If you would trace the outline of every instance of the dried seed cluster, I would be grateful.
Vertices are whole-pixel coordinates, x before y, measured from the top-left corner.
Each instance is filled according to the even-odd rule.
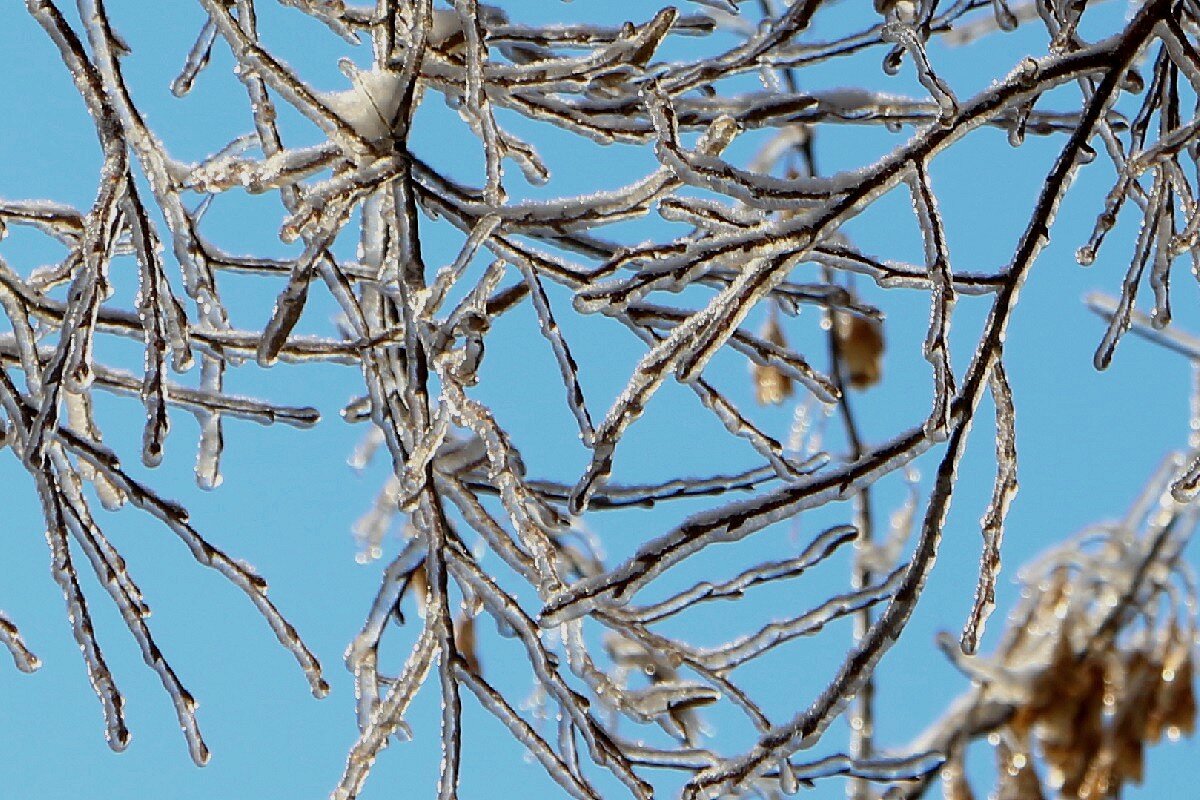
[[[1012,617],[999,651],[991,657],[963,657],[948,644],[958,664],[977,681],[976,708],[990,698],[1006,708],[987,733],[997,758],[997,797],[1037,799],[1056,796],[1073,800],[1097,800],[1119,797],[1123,786],[1144,780],[1146,746],[1194,734],[1196,718],[1194,658],[1196,643],[1195,592],[1185,568],[1177,560],[1184,541],[1175,525],[1196,515],[1194,510],[1177,506],[1162,478],[1148,490],[1149,499],[1162,501],[1140,534],[1117,524],[1053,551],[1028,569],[1022,605]],[[948,800],[961,800],[974,796],[962,768],[963,749],[942,770],[943,791]]]

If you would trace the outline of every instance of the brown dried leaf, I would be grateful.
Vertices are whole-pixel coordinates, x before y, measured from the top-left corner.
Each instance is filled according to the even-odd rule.
[[[1026,702],[1017,708],[1009,726],[1020,741],[1025,741],[1033,728],[1041,721],[1048,730],[1052,742],[1057,740],[1053,733],[1059,728],[1070,723],[1073,718],[1077,704],[1088,688],[1073,678],[1076,667],[1075,653],[1072,645],[1070,632],[1074,626],[1074,618],[1068,618],[1058,630],[1048,665],[1034,682]]]
[[[666,653],[661,654],[653,652],[640,643],[619,634],[611,633],[604,638],[604,648],[608,655],[617,666],[625,670],[637,670],[646,675],[652,683],[675,680],[677,676],[676,667],[678,663],[677,659]]]
[[[1002,739],[996,747],[998,784],[997,791],[994,795],[995,800],[1044,800],[1040,780],[1034,768],[1032,757],[1029,753],[1014,749]]]
[[[1036,732],[1046,762],[1052,769],[1052,783],[1060,784],[1065,797],[1076,796],[1089,776],[1089,770],[1101,749],[1105,738],[1103,720],[1104,700],[1107,690],[1105,660],[1103,656],[1094,656],[1077,665],[1073,658],[1069,661],[1059,661],[1052,673],[1048,700],[1038,715]]]
[[[668,709],[667,713],[675,724],[683,734],[685,744],[695,747],[699,744],[702,725],[696,709],[715,703],[718,700],[714,697],[700,697],[687,701],[673,704]]]
[[[762,405],[778,405],[793,394],[792,380],[775,367],[761,365],[756,363],[751,366],[757,402]],[[760,334],[763,339],[779,347],[786,347],[786,342],[782,330],[773,314],[764,326]]]
[[[847,380],[853,388],[862,390],[878,383],[882,376],[882,357],[885,347],[882,324],[876,320],[843,313],[835,316],[834,330],[847,371]]]
[[[1115,796],[1119,788],[1120,781],[1115,772],[1115,763],[1116,757],[1114,751],[1106,747],[1099,752],[1097,758],[1092,760],[1077,787],[1065,783],[1062,790],[1064,797],[1077,797],[1081,800],[1097,800]]]
[[[1122,696],[1113,728],[1114,773],[1119,782],[1131,780],[1137,783],[1142,782],[1144,771],[1144,746],[1145,738],[1162,684],[1162,665],[1143,650],[1135,650],[1125,654],[1121,678]]]
[[[457,650],[469,670],[478,675],[482,675],[481,665],[477,651],[475,625],[475,618],[469,614],[464,614],[456,621],[454,636]]]
[[[940,774],[944,800],[976,800],[969,783],[966,779],[964,765],[961,754],[946,761],[941,769]]]
[[[1035,620],[1044,620],[1052,617],[1061,619],[1065,615],[1069,601],[1069,571],[1060,567],[1053,570],[1039,587],[1036,605],[1020,623],[1013,621],[1016,627],[1003,653],[1004,663],[1013,666],[1024,663],[1027,657],[1025,649],[1032,644],[1036,648],[1041,647],[1036,641],[1036,626],[1031,623]],[[1069,618],[1068,623],[1074,624],[1075,620]]]
[[[1157,696],[1154,711],[1150,714],[1145,735],[1149,741],[1158,741],[1164,732],[1173,739],[1195,733],[1196,711],[1196,700],[1195,696],[1192,633],[1173,628],[1167,646],[1162,667],[1161,682]]]
[[[412,593],[416,603],[419,616],[424,617],[426,610],[429,589],[427,575],[423,561],[411,574],[408,587],[408,591]]]

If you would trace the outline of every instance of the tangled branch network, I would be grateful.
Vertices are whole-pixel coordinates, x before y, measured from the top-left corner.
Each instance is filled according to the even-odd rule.
[[[1046,784],[1072,797],[1107,797],[1141,775],[1141,743],[1191,731],[1192,585],[1178,554],[1195,524],[1200,456],[1170,461],[1128,520],[1050,554],[1027,574],[1028,594],[994,657],[976,655],[994,600],[1005,516],[1017,487],[1014,405],[1005,371],[1005,329],[1075,173],[1102,154],[1118,175],[1078,260],[1090,264],[1122,211],[1142,221],[1119,298],[1097,303],[1110,323],[1094,359],[1103,369],[1125,331],[1168,336],[1172,265],[1200,253],[1195,102],[1200,80],[1196,0],[1135,1],[1115,28],[1102,30],[1088,1],[877,0],[873,10],[825,0],[706,0],[607,24],[523,22],[536,4],[417,0],[279,0],[346,42],[342,90],[318,90],[260,39],[255,0],[199,0],[205,20],[171,91],[184,99],[217,52],[231,53],[249,110],[241,134],[198,164],[177,161],[147,123],[124,72],[132,56],[103,0],[78,0],[70,14],[52,0],[25,0],[28,12],[54,44],[92,120],[104,159],[91,207],[80,209],[45,200],[3,200],[0,223],[32,228],[66,247],[62,261],[28,271],[0,261],[0,301],[10,330],[0,336],[4,443],[34,479],[54,570],[115,750],[129,742],[121,696],[95,637],[77,566],[85,558],[169,694],[195,761],[208,760],[190,695],[154,641],[143,596],[92,510],[132,505],[152,515],[246,594],[322,695],[328,690],[317,660],[267,597],[265,580],[205,540],[183,509],[137,478],[103,442],[92,409],[96,390],[138,396],[145,408],[141,463],[160,464],[174,406],[201,421],[196,481],[217,487],[226,417],[310,427],[318,412],[226,393],[226,373],[252,361],[265,368],[324,361],[356,366],[362,379],[342,417],[369,429],[354,461],[386,456],[390,477],[358,529],[367,556],[381,555],[393,524],[405,531],[363,627],[347,651],[361,730],[333,796],[355,798],[386,743],[410,735],[404,717],[422,685],[440,687],[442,755],[438,797],[457,795],[464,688],[572,798],[597,799],[618,785],[637,799],[677,789],[683,798],[788,793],[841,777],[852,797],[918,796],[940,775],[950,796],[969,797],[962,766],[967,744],[992,733],[1004,796],[1035,797],[1035,755],[1050,769]],[[872,679],[882,656],[903,634],[934,565],[969,432],[985,393],[996,409],[996,471],[973,607],[960,637],[942,644],[976,686],[904,752],[873,745]],[[990,273],[955,270],[930,165],[983,127],[1004,130],[1012,148],[1042,136],[1058,151],[1005,265]],[[577,439],[522,443],[521,448],[583,448],[582,469],[562,480],[536,478],[486,398],[486,344],[504,316],[529,310],[552,357]],[[676,388],[690,394],[757,466],[638,484],[618,482],[639,418]],[[927,296],[930,323],[923,340],[905,343],[929,362],[928,410],[876,445],[860,433],[849,394],[879,382],[886,303],[900,296]],[[831,564],[852,543],[856,554],[838,592],[806,594],[804,607],[713,646],[680,623],[710,604],[740,608],[748,596]],[[778,709],[757,701],[741,677],[750,668],[786,669],[782,646],[845,617],[855,634],[819,692]],[[301,250],[294,258],[234,255],[205,237],[205,213],[235,191],[278,197],[284,210],[278,236]],[[1011,69],[973,97],[959,96],[936,62],[939,48],[1016,35],[1036,28],[1044,53],[1013,52]],[[541,138],[565,139],[580,164],[625,146],[650,166],[620,189],[562,195],[538,151]],[[640,340],[640,358],[602,412],[569,332],[585,316]],[[893,191],[908,195],[924,263],[865,253],[844,228]],[[823,510],[834,518],[793,554],[727,574],[711,555],[745,546],[769,527]],[[481,618],[517,644],[537,688],[531,704],[485,676],[475,634]],[[791,437],[774,437],[709,369],[725,359],[747,361],[760,404],[801,396]],[[667,530],[640,530],[626,558],[607,561],[590,532],[620,510],[655,505],[690,509]],[[255,331],[234,328],[222,298],[222,275],[254,274],[278,296]],[[817,168],[822,143],[852,128],[879,130],[888,146],[827,175]],[[858,86],[819,89],[846,63],[866,58],[913,89],[911,97]],[[437,151],[417,148],[422,108],[436,99],[459,115],[462,139]],[[987,310],[965,370],[951,363],[950,326],[960,297]],[[887,480],[913,491],[888,531],[874,530],[870,491]],[[339,334],[323,338],[296,332],[314,293],[337,302]],[[143,343],[140,370],[99,363],[95,344],[111,336]],[[732,708],[746,746],[705,737],[704,706]],[[0,616],[0,638],[24,671],[39,665],[10,620]],[[133,304],[112,289],[111,265],[131,257],[139,279]],[[930,450],[938,457],[928,493],[917,489],[909,468]],[[289,145],[277,117],[301,114],[311,146]],[[381,665],[381,642],[407,641],[407,659],[394,671]],[[440,267],[428,259],[433,231],[458,254]],[[1129,711],[1113,721],[1102,699],[1111,688]],[[654,238],[636,242],[629,221],[650,219]],[[1154,311],[1136,312],[1137,294],[1148,280]],[[831,745],[834,721],[845,718],[849,742]],[[1060,688],[1073,671],[1090,676],[1078,691]]]

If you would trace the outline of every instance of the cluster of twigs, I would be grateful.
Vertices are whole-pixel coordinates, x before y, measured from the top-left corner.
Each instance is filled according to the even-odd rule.
[[[1005,330],[1068,184],[1101,145],[1119,176],[1081,261],[1090,261],[1125,204],[1144,214],[1137,250],[1096,364],[1107,364],[1149,265],[1157,329],[1169,322],[1169,269],[1179,255],[1198,252],[1200,209],[1183,161],[1196,162],[1198,121],[1183,119],[1185,88],[1200,86],[1195,0],[1149,0],[1107,39],[1085,40],[1087,2],[882,1],[857,32],[820,42],[809,34],[816,20],[850,12],[822,0],[699,3],[695,15],[668,8],[623,25],[534,25],[476,0],[380,0],[372,6],[286,0],[352,45],[371,42],[370,67],[343,62],[350,89],[319,92],[259,41],[254,0],[199,0],[207,19],[172,91],[185,96],[218,46],[232,51],[252,116],[245,134],[198,165],[177,162],[147,126],[121,71],[128,52],[102,0],[78,0],[79,29],[49,0],[27,0],[28,10],[56,45],[95,124],[105,160],[93,206],[83,211],[44,201],[3,202],[0,221],[34,227],[68,247],[63,261],[25,276],[0,263],[0,300],[13,332],[0,339],[6,442],[35,480],[68,613],[105,711],[114,748],[127,742],[119,695],[93,634],[73,555],[84,553],[172,697],[197,762],[207,757],[188,695],[152,640],[140,592],[89,510],[86,482],[106,507],[129,503],[150,512],[248,594],[323,693],[318,664],[266,598],[264,581],[202,539],[181,508],[134,479],[102,443],[90,409],[95,388],[140,396],[146,412],[142,462],[160,463],[172,404],[201,420],[197,481],[217,486],[225,416],[311,426],[317,412],[225,394],[225,371],[242,363],[333,361],[359,367],[363,390],[342,416],[371,426],[359,462],[385,450],[392,474],[359,532],[374,553],[397,515],[406,518],[406,544],[386,569],[375,603],[345,659],[356,680],[360,733],[335,796],[354,798],[419,690],[435,671],[442,698],[441,798],[457,792],[463,688],[496,716],[571,797],[599,798],[589,761],[646,799],[660,770],[683,772],[686,798],[782,791],[847,774],[855,798],[887,788],[919,793],[980,726],[973,714],[996,711],[993,686],[1009,690],[1005,763],[1039,752],[1074,787],[1129,738],[1115,722],[1086,755],[1056,751],[1046,674],[1061,659],[1107,659],[1168,582],[1138,578],[1112,612],[1085,602],[1088,582],[1114,587],[1173,548],[1175,521],[1156,521],[1146,537],[1114,537],[1095,558],[1074,549],[1052,558],[1057,589],[1030,598],[1023,613],[1040,619],[1062,605],[1073,624],[1011,635],[993,660],[972,660],[993,605],[1005,513],[1016,491],[1014,408],[1002,360]],[[983,521],[984,548],[974,608],[954,652],[981,680],[969,712],[899,756],[880,755],[871,742],[871,683],[876,664],[903,632],[934,563],[967,436],[985,391],[997,407],[995,495]],[[992,274],[954,271],[929,164],[982,125],[1005,129],[1015,147],[1029,134],[1056,137],[1061,147],[1009,262]],[[590,463],[579,478],[561,482],[527,476],[518,447],[474,391],[494,320],[527,302],[537,317]],[[677,381],[761,462],[744,472],[621,486],[621,443],[666,382]],[[883,312],[854,291],[853,274],[884,289],[928,294],[931,324],[920,347],[932,374],[929,414],[878,445],[859,435],[847,392],[879,381]],[[757,585],[797,577],[856,540],[861,553],[845,590],[720,646],[704,648],[655,627],[708,602],[737,600]],[[535,146],[501,126],[506,114],[576,134],[580,148],[623,142],[653,150],[658,167],[624,188],[545,200],[511,200],[510,161],[535,186],[551,180]],[[799,513],[852,500],[852,521],[817,534],[796,556],[717,576],[654,603],[634,601],[641,589],[712,545],[736,543]],[[800,708],[764,710],[738,682],[735,669],[845,616],[855,619],[855,639],[825,688]],[[811,402],[839,410],[845,451],[789,446],[765,430],[704,372],[727,349],[751,363],[760,402],[781,402],[799,386]],[[612,406],[595,419],[548,283],[570,290],[575,313],[600,315],[641,339],[646,351]],[[1050,38],[1045,55],[1014,58],[1013,70],[974,97],[958,98],[927,45],[941,37],[955,42],[1040,21]],[[203,210],[233,189],[277,194],[286,211],[279,238],[304,247],[294,259],[233,256],[204,237]],[[937,447],[942,453],[910,554],[902,560],[874,547],[869,487]],[[487,617],[519,644],[559,729],[549,736],[483,676],[475,644],[475,617]],[[628,559],[609,565],[580,529],[596,513],[684,498],[714,498],[707,509],[643,541]],[[456,109],[484,156],[479,185],[465,185],[409,144],[415,109],[435,92]],[[842,228],[893,188],[908,192],[925,247],[924,264],[873,256],[854,246]],[[807,72],[867,52],[878,53],[887,72],[912,71],[923,94],[910,98],[863,89],[806,90]],[[813,154],[825,128],[850,125],[907,130],[901,144],[852,171],[820,175]],[[222,303],[218,275],[253,271],[284,283],[259,332],[233,329]],[[729,702],[755,733],[753,746],[732,754],[702,742],[697,708]],[[950,320],[962,295],[991,305],[968,367],[956,374],[950,358]],[[379,647],[413,593],[424,607],[410,655],[395,675],[380,666]],[[340,305],[343,336],[325,339],[294,334],[316,283]],[[463,234],[458,258],[434,271],[423,257],[423,219],[444,219]],[[95,362],[93,341],[115,333],[145,343],[141,375]],[[806,356],[788,346],[784,325],[803,307],[816,307],[828,352]],[[279,103],[291,105],[325,135],[317,146],[288,147],[275,120]],[[124,310],[108,285],[109,263],[128,254],[140,265],[135,309]],[[849,708],[855,724],[846,754],[801,759]],[[610,225],[651,214],[663,220],[659,241],[625,243]],[[1069,113],[1037,108],[1044,93],[1075,83],[1082,102]],[[758,155],[743,166],[723,155],[750,129],[765,133]],[[616,718],[662,727],[665,744],[649,745],[618,732]],[[24,669],[37,666],[10,622],[0,617],[0,637]],[[1200,482],[1196,464],[1175,476],[1174,499],[1186,502]],[[487,569],[466,541],[469,530],[507,570]],[[669,41],[696,37],[683,61],[659,57]],[[769,307],[769,326],[759,334],[742,326],[758,306]],[[357,236],[357,259],[334,257],[335,241]],[[1108,767],[1105,788],[1137,775],[1125,764]],[[197,389],[170,382],[200,360]],[[161,253],[163,242],[182,272],[181,293]],[[1119,114],[1121,97],[1142,92],[1133,116]],[[1143,655],[1160,652],[1148,622]],[[746,91],[746,74],[761,76],[764,87]]]

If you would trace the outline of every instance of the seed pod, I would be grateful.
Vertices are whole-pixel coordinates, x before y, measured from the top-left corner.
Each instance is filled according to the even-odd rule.
[[[1063,797],[1076,797],[1080,800],[1102,800],[1116,796],[1119,785],[1119,781],[1114,773],[1115,757],[1114,752],[1105,746],[1088,765],[1086,771],[1078,785],[1067,783],[1062,786]]]
[[[885,347],[882,325],[876,320],[843,313],[835,315],[834,330],[847,372],[846,378],[853,388],[863,390],[879,382],[882,376],[882,357]]]
[[[1051,768],[1051,783],[1060,786],[1065,797],[1083,796],[1079,793],[1086,780],[1100,781],[1107,785],[1108,772],[1091,774],[1098,756],[1101,752],[1105,738],[1104,723],[1104,699],[1107,691],[1105,657],[1097,654],[1076,667],[1075,662],[1057,659],[1053,669],[1053,688],[1046,706],[1040,710],[1036,732],[1046,762]]]
[[[413,596],[417,606],[419,616],[424,618],[428,594],[428,582],[424,562],[422,562],[410,575],[408,590]]]
[[[1068,642],[1059,642],[1055,645],[1070,648],[1069,631],[1074,629],[1078,621],[1072,616],[1067,616],[1070,603],[1070,577],[1067,569],[1059,567],[1053,570],[1039,585],[1036,602],[1023,623],[1015,629],[1003,655],[1006,663],[1012,666],[1020,665],[1029,657],[1028,650],[1040,651],[1041,645],[1034,620],[1063,619],[1063,623],[1058,626],[1059,636],[1068,636]]]
[[[1141,649],[1125,654],[1121,677],[1122,695],[1113,724],[1112,734],[1115,778],[1120,782],[1132,780],[1137,783],[1142,782],[1144,770],[1144,745],[1145,737],[1162,683],[1162,665]]]
[[[470,671],[478,675],[482,674],[480,661],[478,657],[476,644],[475,621],[474,617],[468,614],[463,614],[455,623],[454,639],[459,654]]]
[[[638,642],[616,633],[611,633],[604,638],[605,651],[617,667],[623,670],[643,672],[653,683],[673,681],[677,677],[676,668],[680,662],[677,656],[673,657],[670,652],[655,652]]]
[[[1192,632],[1182,631],[1173,626],[1167,644],[1162,666],[1162,679],[1157,696],[1154,710],[1147,723],[1146,738],[1156,742],[1165,731],[1169,738],[1174,739],[1194,733],[1196,717],[1196,701],[1193,682],[1194,678]]]
[[[1009,726],[1019,741],[1026,741],[1032,729],[1039,725],[1039,735],[1053,745],[1058,743],[1060,730],[1065,730],[1065,736],[1069,736],[1079,702],[1091,689],[1075,675],[1075,656],[1070,633],[1075,623],[1074,617],[1068,617],[1056,633],[1050,659],[1045,668],[1033,683],[1026,699],[1016,710]]]
[[[961,754],[950,759],[941,767],[940,774],[944,800],[976,800],[966,776]]]
[[[1014,749],[1002,738],[996,748],[998,781],[997,792],[992,796],[999,800],[1044,800],[1040,780],[1033,766],[1031,754]]]
[[[777,405],[783,403],[785,399],[793,394],[792,380],[776,368],[755,363],[751,365],[757,403],[763,405]],[[786,340],[777,321],[772,314],[760,333],[761,337],[770,343],[780,347],[786,347]]]

